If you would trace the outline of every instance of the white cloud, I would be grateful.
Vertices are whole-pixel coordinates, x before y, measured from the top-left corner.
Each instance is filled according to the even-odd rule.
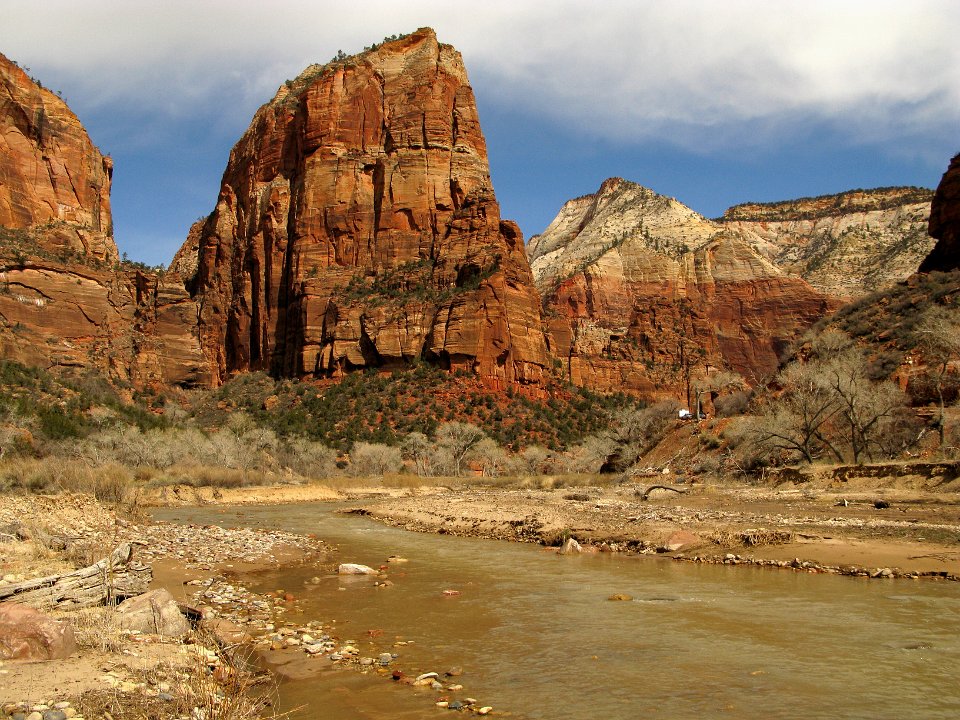
[[[485,84],[484,96],[618,143],[661,138],[688,145],[767,142],[809,121],[830,122],[857,138],[877,141],[956,127],[960,118],[960,46],[960,4],[949,0],[913,0],[906,2],[711,0],[635,1],[489,2],[457,7],[448,2],[270,2],[44,1],[5,8],[3,52],[62,85],[75,110],[131,107],[173,118],[220,113],[231,104],[242,106],[245,123],[252,108],[268,99],[281,82],[311,62],[325,61],[339,49],[354,52],[386,35],[432,24],[441,39],[461,49],[475,85]]]

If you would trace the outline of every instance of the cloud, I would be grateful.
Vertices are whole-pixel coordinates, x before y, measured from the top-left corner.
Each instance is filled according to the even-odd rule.
[[[352,53],[386,35],[430,25],[464,54],[474,85],[484,84],[483,98],[598,138],[619,142],[663,140],[690,147],[776,142],[813,124],[833,124],[861,143],[950,131],[960,119],[960,48],[953,34],[960,25],[960,4],[947,0],[899,2],[769,1],[756,0],[644,2],[490,2],[454,7],[448,2],[388,2],[369,0],[356,7],[339,2],[154,2],[49,0],[5,10],[6,53],[62,84],[75,110],[134,108],[171,119],[224,113],[226,107],[242,113],[242,122],[287,79],[312,62],[328,60],[339,48]]]

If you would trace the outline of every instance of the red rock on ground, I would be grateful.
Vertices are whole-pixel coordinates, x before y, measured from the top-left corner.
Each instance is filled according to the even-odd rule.
[[[55,620],[31,607],[13,602],[0,603],[0,659],[7,660],[40,661],[62,659],[71,655],[76,648],[73,629],[67,622]]]

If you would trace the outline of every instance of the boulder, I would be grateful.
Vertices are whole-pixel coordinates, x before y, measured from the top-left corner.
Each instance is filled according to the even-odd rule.
[[[700,545],[704,541],[697,535],[685,530],[679,530],[672,533],[667,539],[663,546],[667,552],[675,552],[684,549]]]
[[[241,626],[231,621],[221,618],[209,618],[203,620],[202,627],[212,633],[220,645],[225,646],[230,646],[244,644],[252,641],[252,636]]]
[[[172,595],[166,589],[160,588],[126,600],[117,606],[118,625],[123,629],[162,635],[170,637],[180,637],[190,631],[190,623],[180,610]]]
[[[31,607],[17,603],[0,603],[0,659],[7,660],[42,661],[67,658],[76,648],[73,629],[67,622],[56,620]]]
[[[337,574],[346,575],[374,575],[378,574],[378,571],[368,566],[355,563],[343,563],[338,566]]]
[[[559,554],[574,554],[582,552],[582,547],[575,539],[571,537],[564,542],[558,551]]]

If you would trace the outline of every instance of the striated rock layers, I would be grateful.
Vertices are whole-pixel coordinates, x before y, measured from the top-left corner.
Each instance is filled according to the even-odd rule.
[[[785,272],[802,277],[818,290],[828,295],[851,299],[882,289],[911,275],[934,245],[927,231],[932,192],[923,188],[901,187],[850,191],[841,194],[766,204],[743,204],[729,209],[720,220],[725,226],[738,232],[769,260]]]
[[[354,368],[387,367],[421,358],[452,368],[474,371],[493,389],[514,383],[539,384],[548,361],[537,296],[518,227],[501,218],[490,180],[487,158],[473,95],[459,52],[438,42],[432,29],[423,29],[350,58],[312,67],[280,89],[272,100],[258,110],[249,128],[231,152],[215,211],[195,228],[174,263],[182,272],[194,274],[189,286],[200,307],[200,333],[212,376],[219,382],[234,370],[263,369],[282,376],[335,376]]]
[[[678,202],[620,178],[605,181],[596,194],[569,201],[543,234],[533,239],[528,250],[534,275],[542,294],[551,347],[572,382],[602,391],[629,390],[652,397],[672,397],[685,400],[698,378],[720,369],[731,369],[753,384],[775,372],[780,356],[796,336],[839,304],[802,280],[782,272],[737,231],[708,220]]]
[[[21,68],[0,53],[0,226],[22,230],[32,230],[34,239],[45,250],[112,262],[117,259],[117,249],[112,239],[110,208],[111,158],[103,156],[93,144],[80,122],[61,99],[31,80]]]
[[[204,385],[209,379],[196,328],[197,307],[174,272],[162,276],[121,265],[112,235],[109,199],[111,164],[94,146],[77,118],[57,96],[39,87],[18,67],[0,54],[0,356],[40,367],[70,369],[98,368],[113,378],[139,386]]]
[[[953,157],[939,184],[932,202],[929,224],[929,234],[938,240],[935,246],[919,267],[920,272],[940,271],[945,272],[960,269],[960,154]]]

